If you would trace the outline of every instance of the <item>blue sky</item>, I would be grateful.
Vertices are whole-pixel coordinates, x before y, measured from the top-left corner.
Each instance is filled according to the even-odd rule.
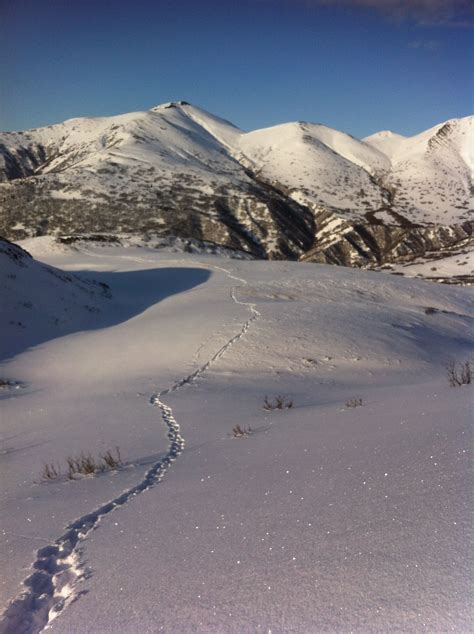
[[[0,31],[2,54],[0,61],[0,129],[9,130],[41,126],[79,116],[103,116],[135,110],[143,110],[165,101],[184,99],[232,121],[246,130],[288,121],[303,120],[323,123],[361,137],[383,128],[410,135],[450,118],[472,114],[472,0],[133,0],[0,0]]]

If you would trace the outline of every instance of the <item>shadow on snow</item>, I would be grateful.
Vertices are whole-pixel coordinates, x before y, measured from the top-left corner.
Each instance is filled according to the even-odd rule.
[[[77,294],[71,286],[71,308],[68,321],[59,326],[54,324],[52,320],[38,319],[20,331],[13,337],[3,339],[0,346],[0,361],[5,361],[23,352],[29,348],[54,339],[77,332],[100,329],[117,325],[139,315],[147,309],[171,296],[191,290],[207,281],[213,273],[202,268],[161,268],[121,272],[83,271],[75,271],[72,277],[109,286],[112,297],[108,298],[98,292],[93,300],[100,310],[92,313],[84,309],[88,299],[86,295],[77,302]],[[64,291],[70,290],[65,286]]]

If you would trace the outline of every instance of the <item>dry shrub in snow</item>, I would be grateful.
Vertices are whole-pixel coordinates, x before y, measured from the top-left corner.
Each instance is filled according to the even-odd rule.
[[[67,467],[68,478],[73,479],[78,475],[90,475],[116,469],[120,467],[122,463],[120,451],[117,446],[115,454],[108,450],[98,458],[94,458],[91,454],[86,454],[83,452],[77,456],[67,456],[65,460]],[[59,465],[57,466],[52,463],[45,463],[42,473],[42,480],[50,480],[57,479],[61,474],[61,470]]]
[[[252,431],[250,427],[243,428],[239,425],[235,425],[232,430],[232,437],[235,438],[241,438],[249,435],[253,432]]]
[[[346,401],[345,406],[349,408],[353,408],[357,407],[362,406],[363,402],[362,403],[362,398],[351,398]]]
[[[0,378],[0,390],[16,389],[21,387],[21,383],[17,382],[17,381]]]
[[[446,367],[449,385],[453,387],[471,384],[472,380],[472,370],[471,363],[467,361],[463,363],[452,360],[453,361],[449,361]]]
[[[293,401],[283,396],[277,395],[271,402],[266,395],[264,399],[263,409],[267,411],[274,410],[279,410],[288,409],[293,407]]]
[[[46,463],[44,466],[42,474],[42,478],[48,480],[56,479],[60,476],[61,472],[59,465],[57,466],[52,463]]]
[[[105,464],[107,468],[112,470],[118,468],[122,463],[120,451],[117,445],[115,456],[109,449],[105,454],[101,455],[101,458]]]
[[[73,479],[76,474],[87,475],[96,473],[100,470],[98,462],[93,458],[91,454],[87,454],[81,453],[78,457],[68,456],[66,460],[68,467],[68,475],[70,479]]]

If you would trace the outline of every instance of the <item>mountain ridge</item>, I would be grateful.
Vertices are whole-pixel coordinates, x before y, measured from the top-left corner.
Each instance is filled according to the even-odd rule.
[[[223,119],[181,100],[156,106],[147,111],[97,118],[75,118],[48,127],[0,134],[0,233],[13,241],[42,234],[115,233],[160,234],[205,241],[247,252],[256,257],[300,259],[354,266],[382,265],[469,243],[472,235],[472,210],[469,206],[474,162],[470,145],[474,117],[451,119],[409,138],[385,130],[360,140],[348,134],[320,124],[293,122],[246,132]]]

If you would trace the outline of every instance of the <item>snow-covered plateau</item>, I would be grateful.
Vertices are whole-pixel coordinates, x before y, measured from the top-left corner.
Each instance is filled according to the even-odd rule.
[[[284,259],[372,268],[394,263],[403,265],[421,257],[452,255],[452,250],[472,250],[473,116],[450,120],[409,138],[390,132],[380,132],[361,140],[321,124],[294,122],[246,132],[198,107],[182,101],[164,104],[145,111],[109,117],[72,119],[48,127],[0,134],[0,235],[15,241],[34,236],[84,234],[132,234],[145,241],[174,237],[201,241],[241,251],[261,259]],[[472,263],[469,270],[454,270],[465,280],[473,277]]]
[[[472,385],[450,386],[446,365],[453,361],[455,373],[474,358],[473,290],[372,271],[301,262],[234,259],[229,252],[204,252],[187,243],[187,254],[174,243],[159,249],[92,241],[61,243],[46,236],[16,244],[0,241],[0,329],[1,486],[0,511],[0,633],[29,634],[47,630],[70,634],[185,632],[239,633],[328,632],[471,632],[474,628],[472,606]],[[118,460],[109,468],[87,475],[68,470],[67,458],[106,456],[109,449]]]

